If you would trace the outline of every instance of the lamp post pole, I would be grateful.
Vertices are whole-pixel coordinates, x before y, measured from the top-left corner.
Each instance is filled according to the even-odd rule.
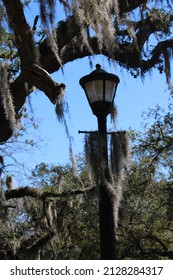
[[[101,174],[101,181],[99,187],[99,214],[100,234],[101,260],[113,260],[117,259],[116,250],[116,243],[115,226],[114,211],[111,194],[108,190],[108,184],[111,183],[110,180],[108,156],[107,139],[107,116],[111,111],[116,90],[119,80],[118,76],[108,73],[100,68],[102,67],[97,63],[96,69],[90,74],[80,79],[80,84],[83,88],[94,115],[97,117],[98,125],[98,131],[100,135],[101,139],[101,147],[100,151],[101,155],[103,170],[103,174]]]
[[[115,222],[114,217],[114,211],[113,206],[110,195],[108,192],[107,187],[106,181],[109,182],[110,178],[109,179],[108,163],[108,159],[107,138],[106,117],[104,114],[103,116],[99,116],[97,117],[98,125],[98,132],[100,133],[102,144],[100,153],[102,153],[101,157],[103,162],[104,170],[104,175],[99,187],[99,196],[100,194],[99,203],[99,215],[100,237],[100,241],[101,259],[104,260],[113,260],[117,259],[116,248]]]

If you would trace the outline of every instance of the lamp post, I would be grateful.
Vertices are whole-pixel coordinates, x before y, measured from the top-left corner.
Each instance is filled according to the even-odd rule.
[[[109,180],[108,175],[108,159],[107,136],[107,127],[106,123],[108,114],[111,112],[116,91],[119,82],[119,78],[115,75],[107,72],[103,70],[99,64],[96,64],[96,70],[85,76],[80,79],[80,84],[84,90],[90,106],[94,115],[97,117],[98,125],[98,131],[100,134],[103,143],[101,153],[102,153],[101,157],[103,161],[103,166],[105,166],[104,175],[106,180]],[[116,246],[115,225],[113,209],[111,199],[109,195],[105,184],[105,180],[102,180],[99,187],[100,196],[99,197],[99,213],[100,235],[101,259],[108,260],[113,260],[117,258],[116,253]]]

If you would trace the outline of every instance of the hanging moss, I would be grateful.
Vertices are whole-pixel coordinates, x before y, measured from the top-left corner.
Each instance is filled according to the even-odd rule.
[[[118,214],[123,192],[123,187],[124,171],[129,159],[129,143],[127,133],[124,131],[119,131],[111,134],[111,138],[109,150],[110,151],[109,164],[108,166],[105,166],[105,161],[102,156],[104,156],[102,152],[103,146],[103,139],[101,135],[97,132],[90,133],[85,136],[85,151],[86,159],[90,168],[95,181],[95,183],[99,191],[100,184],[104,184],[107,194],[112,204],[112,208],[114,213],[114,217],[115,227],[117,226],[118,218]]]
[[[114,24],[112,11],[114,11],[118,19],[119,11],[118,0],[108,1],[110,0],[103,1],[99,1],[87,0],[89,1],[81,0],[74,0],[70,2],[73,10],[74,9],[77,20],[78,18],[79,25],[81,29],[81,33],[83,37],[83,43],[86,44],[87,40],[87,34],[86,25],[90,26],[96,33],[98,38],[98,42],[101,50],[103,46],[104,45],[111,53],[114,46],[115,48],[115,28]]]
[[[9,121],[9,124],[12,131],[14,131],[16,127],[16,117],[15,110],[11,93],[9,87],[8,75],[7,66],[0,62],[0,101],[4,109],[6,119]]]
[[[49,23],[53,24],[55,16],[55,9],[56,1],[54,0],[39,0],[40,6],[39,4],[40,8],[40,14],[42,22],[46,25],[50,24]]]
[[[110,151],[110,157],[111,171],[114,176],[116,182],[117,181],[118,182],[122,180],[123,178],[124,168],[125,168],[129,159],[129,153],[130,153],[128,137],[126,131],[119,131],[111,134]]]
[[[126,131],[119,131],[111,134],[110,149],[110,167],[111,171],[110,171],[112,179],[112,186],[115,191],[114,192],[114,199],[113,204],[115,221],[115,225],[117,226],[119,213],[119,209],[120,207],[123,194],[123,185],[125,169],[126,169],[129,162],[130,155],[129,140]]]
[[[65,107],[64,96],[62,95],[58,98],[55,108],[56,115],[59,122],[63,122],[64,118],[64,109]]]
[[[88,27],[93,29],[95,33],[96,32],[98,40],[99,48],[102,49],[104,45],[107,49],[111,53],[117,43],[116,36],[116,31],[114,21],[115,14],[118,21],[120,20],[119,15],[119,7],[118,0],[95,1],[91,0],[78,0],[64,1],[59,1],[64,7],[68,14],[72,13],[75,17],[79,25],[80,29],[81,39],[81,48],[86,46],[92,55],[93,51],[90,45],[88,33]],[[48,32],[48,41],[53,52],[59,62],[61,61],[58,52],[56,33],[49,30],[54,30],[55,14],[56,0],[38,0],[39,4],[40,12],[40,17],[43,24]]]
[[[113,104],[110,114],[111,120],[113,123],[116,128],[117,116],[118,118],[118,112],[117,108],[115,104]]]
[[[55,13],[56,1],[54,0],[39,0],[40,16],[42,22],[45,28],[45,30],[44,30],[47,35],[47,41],[53,53],[55,58],[56,58],[58,63],[62,66],[61,57],[60,59],[59,53],[59,49],[57,44],[58,40],[56,32],[56,28],[54,24],[55,20]]]
[[[117,182],[121,180],[121,177],[125,167],[127,164],[129,157],[129,144],[128,137],[126,131],[120,131],[112,133],[111,132],[110,151],[110,156],[108,170],[109,168],[109,173],[113,175],[113,176]],[[101,135],[97,132],[93,132],[91,133],[86,135],[85,138],[85,151],[86,159],[91,169],[94,174],[95,178],[99,181],[100,175],[102,178],[103,169],[105,168],[104,163],[103,155],[102,151],[103,147],[103,139]]]
[[[67,103],[64,98],[64,94],[58,98],[55,108],[56,115],[59,122],[64,126],[66,135],[69,141],[69,154],[72,166],[72,169],[75,176],[77,176],[77,170],[75,157],[73,152],[72,143],[72,138],[70,134],[69,130],[65,116],[67,114],[69,114],[69,108]]]
[[[104,160],[102,157],[102,153],[101,151],[103,147],[103,140],[101,136],[98,132],[93,132],[89,134],[86,134],[85,139],[84,138],[85,144],[84,148],[85,150],[85,154],[86,160],[90,168],[92,178],[93,176],[95,181],[95,182],[98,187],[100,183],[100,182],[104,180],[104,173],[105,165]]]

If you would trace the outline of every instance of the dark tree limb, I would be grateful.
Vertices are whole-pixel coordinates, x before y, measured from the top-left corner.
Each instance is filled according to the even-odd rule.
[[[35,86],[46,94],[53,103],[55,103],[56,95],[59,95],[66,85],[56,83],[54,82],[48,72],[45,71],[42,67],[38,65],[39,63],[39,53],[33,38],[33,31],[28,24],[26,20],[24,15],[23,6],[20,0],[16,0],[12,1],[8,0],[3,0],[7,13],[9,20],[10,25],[15,35],[16,45],[18,49],[21,62],[21,68],[22,78],[28,83]],[[45,52],[44,55],[45,57]]]
[[[166,33],[166,29],[168,29],[168,27],[169,23],[170,22],[173,21],[173,16],[171,15],[170,14],[169,20],[169,22],[165,22],[163,22],[163,18],[157,17],[158,16],[153,17],[151,13],[151,15],[149,14],[147,18],[134,24],[135,25],[137,42],[138,46],[141,52],[144,45],[147,41],[150,35],[158,31],[159,32],[160,32]]]
[[[141,54],[139,51],[138,47],[134,45],[129,44],[131,43],[120,44],[118,49],[114,49],[116,50],[111,54],[109,53],[107,49],[103,47],[102,51],[101,49],[100,51],[96,38],[91,38],[90,43],[95,54],[102,54],[108,57],[113,59],[118,62],[122,65],[126,66],[126,68],[141,69],[142,72],[148,71],[156,65],[161,62],[160,56],[162,55],[165,49],[173,48],[173,41],[172,39],[163,41],[158,43],[154,49],[152,51],[151,56],[150,58],[145,60],[146,59],[141,58]],[[62,52],[62,59],[64,63],[64,64],[70,61],[72,61],[78,58],[83,58],[91,55],[90,51],[85,46],[82,51],[81,49],[77,44],[76,40],[73,40],[69,45],[65,46]]]
[[[33,35],[33,31],[28,24],[25,17],[23,9],[23,5],[20,0],[13,0],[15,1],[7,0],[3,0],[4,6],[5,6],[9,21],[10,26],[14,33],[15,37],[15,42],[19,52],[19,54],[21,61],[21,67],[32,64],[32,63],[36,63],[38,60],[35,43],[34,42]]]
[[[61,193],[57,193],[50,191],[44,191],[40,189],[34,188],[32,188],[27,186],[25,187],[14,189],[10,191],[6,191],[5,194],[6,200],[8,200],[14,198],[20,198],[26,196],[35,198],[43,200],[47,198],[57,198],[74,196],[82,194],[86,194],[95,191],[95,187],[89,188],[90,189],[81,190],[81,189],[73,191]]]
[[[123,14],[121,13],[126,13],[131,11],[135,9],[143,4],[147,4],[148,1],[146,0],[119,0],[119,5],[120,13]]]
[[[36,64],[33,64],[22,68],[22,75],[25,80],[29,82],[28,83],[33,85],[37,87],[39,89],[44,92],[53,104],[57,104],[56,103],[58,99],[61,94],[65,89],[65,84],[61,83],[63,84],[56,83],[51,77],[47,71],[40,67]]]
[[[33,36],[33,31],[30,27],[26,21],[23,9],[23,5],[20,0],[16,0],[12,1],[8,0],[3,0],[4,5],[8,16],[10,26],[14,33],[15,37],[15,41],[18,51],[21,63],[21,75],[10,85],[10,89],[13,99],[15,110],[17,115],[19,111],[22,107],[25,102],[27,95],[32,92],[32,87],[35,86],[46,94],[52,103],[55,104],[58,98],[65,88],[65,85],[57,83],[52,79],[48,72],[38,65],[39,61],[38,49],[36,47]],[[2,104],[0,104],[0,119],[1,125],[0,138],[0,142],[4,142],[12,136],[13,132],[10,127],[9,122],[6,118]]]

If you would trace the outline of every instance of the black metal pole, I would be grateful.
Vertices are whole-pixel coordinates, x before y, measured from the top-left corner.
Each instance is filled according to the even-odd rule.
[[[104,260],[113,260],[117,259],[116,252],[116,244],[115,227],[114,212],[112,200],[106,184],[106,180],[108,183],[110,179],[109,177],[108,166],[108,159],[107,136],[107,132],[106,119],[107,119],[106,115],[100,115],[102,116],[97,116],[98,124],[98,130],[102,138],[102,141],[101,150],[104,169],[104,172],[102,181],[100,185],[99,210],[100,233],[100,237],[101,259]]]

